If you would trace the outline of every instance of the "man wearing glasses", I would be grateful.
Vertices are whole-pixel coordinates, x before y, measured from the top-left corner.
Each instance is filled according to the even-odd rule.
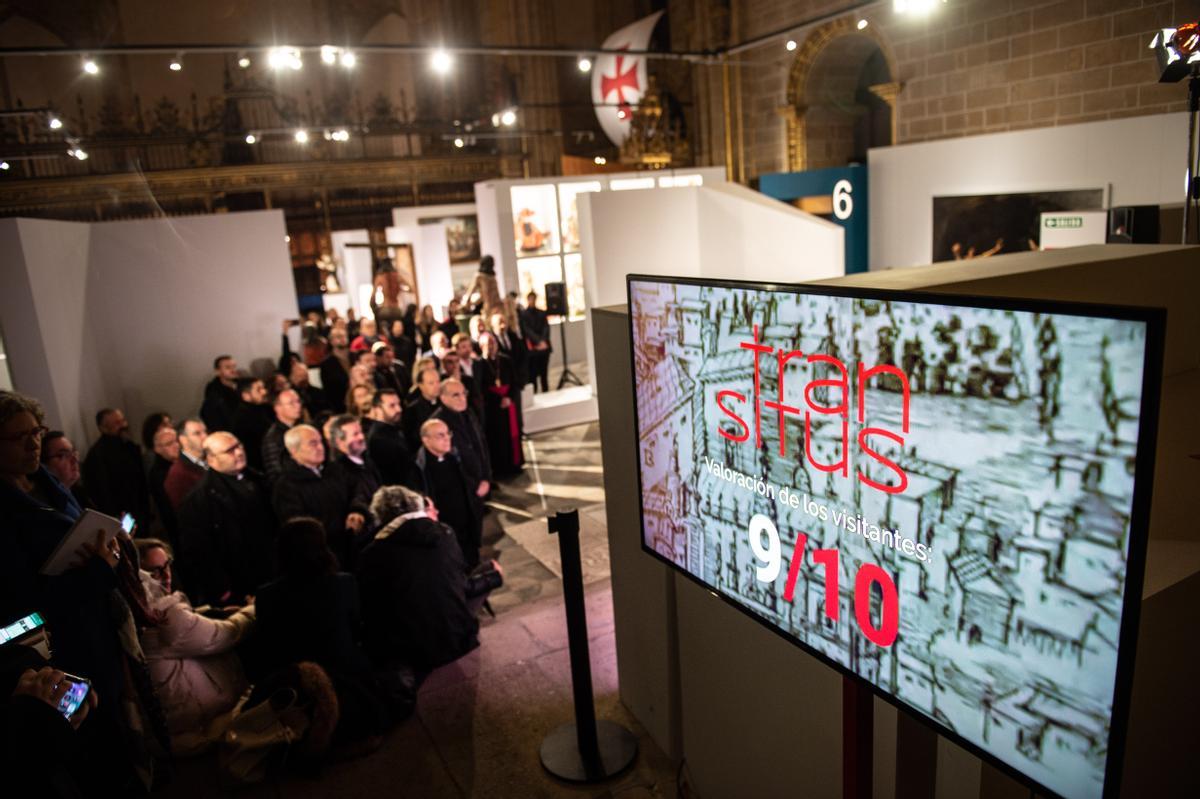
[[[180,542],[180,567],[185,589],[195,605],[208,604],[219,607],[247,603],[257,587],[272,577],[271,551],[276,525],[270,504],[270,496],[261,475],[247,468],[245,448],[231,432],[215,432],[204,440],[203,450],[208,470],[179,508]]]

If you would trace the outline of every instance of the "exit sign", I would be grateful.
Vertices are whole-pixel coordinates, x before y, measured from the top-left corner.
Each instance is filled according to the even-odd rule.
[[[1092,244],[1105,244],[1107,236],[1107,211],[1045,212],[1041,213],[1039,244],[1041,250],[1054,249]]]

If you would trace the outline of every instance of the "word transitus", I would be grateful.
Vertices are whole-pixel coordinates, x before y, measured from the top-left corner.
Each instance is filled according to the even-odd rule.
[[[850,374],[845,363],[833,356],[821,354],[804,355],[800,350],[784,351],[759,342],[759,332],[756,324],[753,329],[753,342],[739,342],[740,348],[752,351],[754,364],[753,401],[755,447],[761,449],[763,445],[761,426],[764,407],[777,412],[779,432],[779,456],[786,456],[785,421],[787,414],[799,415],[803,409],[785,404],[785,367],[792,359],[802,359],[812,365],[826,364],[838,373],[837,378],[812,379],[804,386],[805,456],[814,469],[849,477],[850,453],[849,429],[850,421]],[[860,361],[857,365],[857,421],[862,427],[857,434],[857,446],[862,453],[896,474],[898,483],[894,485],[876,481],[856,465],[857,479],[870,487],[891,494],[903,493],[909,483],[904,469],[874,449],[869,441],[872,436],[882,436],[903,447],[903,436],[881,426],[866,426],[866,389],[869,381],[878,376],[890,375],[899,381],[902,393],[902,434],[908,434],[910,424],[910,388],[906,374],[894,365],[884,364],[867,368]],[[841,458],[833,463],[821,463],[815,458],[812,448],[813,414],[841,416]],[[717,392],[716,402],[720,410],[736,423],[741,432],[730,432],[718,426],[720,436],[737,443],[747,442],[750,437],[750,427],[733,406],[725,404],[732,399],[744,404],[748,399],[743,393],[728,389]],[[761,399],[759,355],[776,355],[778,374],[777,400]],[[828,406],[816,401],[812,392],[821,387],[840,390],[838,405]]]

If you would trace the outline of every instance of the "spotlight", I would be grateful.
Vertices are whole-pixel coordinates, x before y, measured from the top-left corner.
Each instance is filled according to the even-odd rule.
[[[181,71],[183,67],[182,60],[182,54],[178,55],[170,62],[169,67],[170,70],[176,72]]]
[[[52,116],[48,122],[48,127],[53,130],[58,130],[63,127],[63,123],[59,118]]]
[[[867,28],[869,24],[868,20],[864,19],[859,19],[856,25],[857,29],[861,31]]]
[[[327,133],[327,139],[339,142],[345,142],[349,140],[350,136],[348,130],[344,129],[338,129],[331,132]]]
[[[340,63],[343,68],[352,69],[357,65],[357,55],[351,51],[343,51],[340,56]]]
[[[453,140],[454,147],[462,149],[465,145],[465,142],[463,138],[458,137]]]
[[[515,109],[507,109],[500,113],[500,121],[502,125],[509,127],[515,124],[517,117]]]
[[[287,68],[297,71],[303,68],[303,62],[300,52],[297,48],[289,46],[283,46],[270,49],[268,56],[268,63],[270,67],[277,70]]]
[[[498,127],[500,123],[500,113],[494,113],[491,118],[492,123],[493,127]]]
[[[606,157],[602,156],[597,156],[593,159],[595,164],[601,166],[606,165],[607,161]]]
[[[338,52],[338,48],[328,45],[323,45],[320,49],[320,55],[322,62],[329,65],[333,65],[337,62]]]
[[[237,63],[240,68],[245,69],[249,68],[251,65],[251,59],[244,54],[239,54],[239,57]]]
[[[893,6],[895,14],[927,14],[938,4],[939,0],[898,0],[894,0]],[[945,0],[940,0],[943,4]]]
[[[453,58],[448,52],[443,49],[438,49],[432,54],[430,63],[433,70],[437,73],[443,75],[447,74],[451,69],[453,62]]]
[[[1180,81],[1192,73],[1193,67],[1200,64],[1200,22],[1181,24],[1178,28],[1165,28],[1156,33],[1150,45],[1150,49],[1154,50],[1160,72],[1159,82],[1167,83]]]
[[[578,69],[582,72],[587,73],[591,71],[592,67],[592,61],[586,57],[581,57],[578,61]]]
[[[80,161],[84,161],[88,159],[88,153],[79,147],[74,149],[70,150],[69,149],[68,154]]]
[[[300,129],[302,130],[297,130],[294,134],[294,141],[300,144],[304,144],[308,142],[309,138],[309,134],[306,130]]]
[[[786,50],[790,52],[797,50],[797,44],[796,40],[788,39],[785,45]]]
[[[258,140],[257,135],[250,133],[245,136],[245,142],[251,145],[255,144]]]
[[[88,75],[97,75],[100,71],[98,64],[90,58],[88,58],[83,61],[82,68]]]
[[[0,170],[7,171],[11,168],[9,162],[5,161],[0,161]]]

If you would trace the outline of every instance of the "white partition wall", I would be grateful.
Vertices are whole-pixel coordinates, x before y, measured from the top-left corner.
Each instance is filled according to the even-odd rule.
[[[477,216],[475,203],[437,205],[396,208],[392,210],[394,227],[388,229],[388,240],[412,242],[414,247],[414,262],[418,293],[422,305],[430,304],[439,320],[450,299],[465,289],[478,267],[478,259],[473,251],[478,249]],[[469,225],[472,219],[476,220],[475,246],[470,255],[451,251],[449,232],[451,227]],[[394,232],[399,238],[392,238]]]
[[[982,135],[869,150],[870,262],[871,270],[930,263],[933,249],[933,197],[977,195],[1106,188],[1110,206],[1139,205],[1181,205],[1184,196],[1187,120],[1184,112]],[[1177,229],[1166,233],[1162,241],[1179,241]]]
[[[0,283],[0,305],[15,388],[37,396],[46,404],[51,424],[61,425],[82,444],[96,437],[91,415],[102,406],[122,407],[134,426],[150,411],[165,410],[177,418],[197,412],[215,355],[230,353],[246,368],[256,358],[278,359],[282,319],[296,316],[296,299],[282,211],[259,212],[88,224],[32,220],[0,221],[0,240],[9,256]]]

